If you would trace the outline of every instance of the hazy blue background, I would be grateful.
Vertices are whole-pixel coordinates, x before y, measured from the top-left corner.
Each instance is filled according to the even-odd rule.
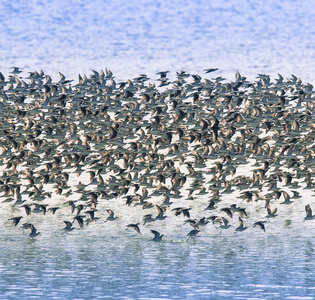
[[[151,79],[156,71],[168,70],[174,73],[182,69],[194,73],[202,74],[204,68],[217,67],[222,71],[218,74],[232,80],[237,69],[244,76],[253,79],[257,73],[265,73],[276,77],[278,72],[289,78],[292,72],[304,81],[315,82],[315,20],[315,1],[233,0],[228,1],[208,0],[153,0],[108,1],[104,0],[87,1],[83,0],[71,1],[46,0],[17,1],[5,0],[0,2],[0,67],[3,74],[8,74],[12,66],[18,66],[26,72],[42,69],[53,77],[59,78],[58,71],[62,72],[68,77],[77,79],[77,73],[90,73],[92,69],[110,68],[117,77],[123,79],[132,78],[141,73],[146,73]]]

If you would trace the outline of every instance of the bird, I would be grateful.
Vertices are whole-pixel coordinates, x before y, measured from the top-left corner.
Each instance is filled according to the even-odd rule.
[[[140,233],[139,223],[135,223],[137,224],[128,224],[126,227],[126,231],[129,227],[130,228],[134,229],[137,233]]]
[[[229,222],[228,220],[221,216],[218,216],[214,221],[214,223],[219,223],[219,228],[220,226],[221,230],[219,234],[221,234],[223,229],[227,229],[232,225],[228,224]]]
[[[246,217],[248,216],[246,212],[245,208],[241,208],[236,206],[236,204],[232,204],[231,206],[230,204],[230,210],[233,212],[238,212],[241,218],[242,216],[242,219],[245,215]]]
[[[176,216],[180,216],[178,215],[183,214],[185,217],[190,218],[190,212],[188,212],[192,209],[190,208],[176,207],[178,208],[173,208],[172,211],[175,211],[174,215]]]
[[[21,216],[17,217],[14,217],[7,220],[12,220],[13,221],[13,225],[16,226],[18,225],[20,221],[23,217]]]
[[[83,217],[79,215],[78,215],[74,217],[74,221],[72,222],[77,221],[80,228],[83,228],[84,226],[84,224]]]
[[[245,208],[242,208],[238,207],[238,212],[240,216],[241,217],[247,216],[246,217],[248,216],[246,211]]]
[[[258,226],[259,227],[265,232],[265,224],[264,226],[265,221],[258,221],[254,223],[253,226],[254,227]]]
[[[241,217],[239,215],[239,226],[235,229],[235,233],[239,231],[243,231],[247,229],[247,227],[244,227],[244,223]]]
[[[158,72],[155,74],[160,75],[160,78],[166,78],[167,74],[169,71],[162,71]]]
[[[143,225],[145,225],[147,223],[152,222],[156,219],[152,218],[152,214],[146,214],[145,216],[144,214],[143,221],[144,221]]]
[[[195,229],[191,230],[187,235],[188,237],[186,241],[187,243],[189,239],[191,239],[195,240],[196,235],[201,231],[198,229]]]
[[[156,241],[161,241],[163,236],[165,235],[161,235],[158,231],[150,229],[152,230],[150,231],[154,234],[154,238],[151,240]]]
[[[92,222],[95,223],[95,221],[99,219],[98,217],[95,217],[95,211],[97,210],[89,210],[84,212],[88,215],[89,215],[88,223]]]
[[[37,232],[37,231],[34,225],[32,224],[31,223],[29,228],[31,229],[31,234],[30,232],[29,237],[34,237],[40,234],[40,232]]]
[[[302,197],[303,196],[300,196],[299,192],[295,191],[291,191],[293,192],[293,197],[292,195],[291,199],[298,199]]]
[[[53,213],[51,214],[55,214],[58,209],[60,209],[60,207],[51,207],[47,210],[50,211]]]
[[[207,68],[209,69],[204,69],[204,70],[206,74],[212,72],[216,71],[219,69],[217,68]]]
[[[31,228],[31,234],[30,232],[29,237],[35,237],[41,233],[39,231],[38,233],[34,225],[30,223],[25,223],[22,228],[25,229],[29,228],[30,230]]]
[[[226,213],[230,218],[233,218],[233,214],[230,208],[226,207],[227,208],[221,208],[220,211],[222,211]]]
[[[72,214],[74,212],[75,208],[75,206],[74,201],[70,200],[66,202],[66,204],[67,202],[70,207],[71,211]]]
[[[84,208],[84,205],[82,204],[76,206],[76,211],[77,211],[76,213],[77,217]]]
[[[73,225],[74,224],[68,221],[64,221],[64,222],[66,225],[63,229],[66,231],[64,232],[69,232],[75,229],[76,228],[72,227]]]
[[[270,218],[273,218],[277,216],[277,208],[274,208],[272,211],[269,205],[267,207],[267,211],[268,215],[267,213],[266,217],[269,221]]]
[[[210,199],[208,206],[204,209],[207,210],[212,210],[216,209],[215,202],[213,199]]]
[[[197,229],[199,225],[196,219],[188,219],[184,221],[184,224],[188,223],[190,225],[194,228]]]
[[[15,74],[18,74],[22,72],[19,68],[20,67],[13,67],[13,71],[9,73]]]
[[[286,191],[282,191],[282,195],[283,195],[285,199],[286,200],[280,203],[281,204],[290,204],[294,202],[290,200],[291,198],[287,192]]]
[[[21,206],[24,207],[26,215],[29,216],[31,215],[31,209],[29,205],[25,204]]]
[[[202,217],[202,218],[198,220],[197,224],[198,228],[200,226],[204,226],[208,224],[209,222],[207,218],[206,217]]]
[[[303,222],[307,220],[311,220],[315,219],[315,215],[312,215],[312,210],[309,204],[305,205],[306,216],[303,221]]]
[[[164,212],[162,208],[158,205],[156,205],[156,206],[158,213],[158,214],[155,218],[155,220],[162,220],[166,218],[166,215],[165,217]]]
[[[107,213],[108,211],[109,216],[107,218],[105,222],[109,221],[113,221],[117,219],[118,218],[114,216],[114,212],[110,209],[106,209]]]

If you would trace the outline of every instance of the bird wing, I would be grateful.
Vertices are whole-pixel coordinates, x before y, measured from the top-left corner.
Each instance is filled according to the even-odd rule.
[[[157,205],[156,206],[158,213],[159,214],[163,214],[163,211],[161,207]]]
[[[77,221],[81,229],[82,228],[83,228],[84,223],[82,218],[80,216],[76,216],[75,218]]]
[[[133,228],[134,228],[136,232],[140,233],[140,229],[138,225],[136,223]]]
[[[225,212],[231,219],[233,215],[232,216],[232,211],[228,208],[222,208],[221,211]]]
[[[253,225],[255,228],[255,226],[259,226],[263,231],[265,231],[265,227],[263,223],[259,221],[257,223],[256,221]]]
[[[88,211],[86,211],[87,215],[88,213],[90,217],[93,221],[94,219],[94,211],[92,210]]]
[[[257,226],[258,225],[263,231],[265,231],[265,227],[263,223],[262,222],[258,222]]]
[[[190,216],[189,209],[183,209],[182,211],[184,216],[190,218]]]
[[[307,217],[311,217],[312,215],[312,210],[309,204],[308,203],[305,207],[306,215]]]
[[[228,208],[226,208],[225,212],[227,213],[230,218],[234,217],[233,216],[232,211]]]
[[[113,217],[114,216],[114,212],[110,209],[107,209],[107,211],[110,217]]]
[[[247,216],[247,214],[244,208],[239,208],[239,210],[238,211],[241,217],[246,216]]]
[[[267,212],[269,216],[271,214],[271,210],[269,206],[267,206]]]
[[[151,231],[155,236],[156,237],[160,235],[160,233],[158,231],[154,230],[151,229]]]
[[[282,193],[284,197],[285,201],[285,202],[289,202],[290,198],[289,194],[287,192],[283,191]]]
[[[227,226],[229,221],[223,217],[222,218],[222,219],[224,226]]]

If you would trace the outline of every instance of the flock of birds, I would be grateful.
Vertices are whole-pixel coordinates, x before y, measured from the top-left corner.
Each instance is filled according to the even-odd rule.
[[[37,230],[46,214],[50,214],[64,222],[65,226],[59,230],[68,233],[74,230],[76,222],[81,230],[92,223],[116,222],[140,234],[144,227],[151,230],[154,240],[161,240],[164,236],[154,227],[158,222],[165,224],[180,217],[183,226],[190,225],[193,229],[187,232],[187,240],[194,240],[202,228],[213,224],[222,231],[232,227],[231,222],[234,215],[238,213],[238,226],[234,228],[235,233],[245,231],[249,225],[265,231],[271,219],[279,217],[277,211],[296,204],[305,208],[306,215],[302,221],[315,219],[310,205],[311,199],[304,199],[303,190],[315,190],[314,178],[315,130],[314,116],[315,108],[314,92],[312,84],[304,84],[294,75],[285,80],[280,74],[274,82],[268,75],[258,75],[256,81],[249,82],[237,72],[235,80],[230,82],[221,77],[214,77],[217,68],[205,69],[205,78],[182,71],[176,73],[176,80],[170,80],[167,72],[159,72],[154,82],[142,74],[131,80],[118,83],[110,70],[93,71],[89,77],[80,75],[77,85],[60,73],[60,80],[55,82],[42,71],[30,72],[28,77],[22,78],[20,68],[14,68],[7,80],[0,71],[1,165],[2,175],[0,179],[2,206],[10,211],[6,223],[7,227],[22,224],[22,229],[31,229],[29,237],[35,237],[39,234]],[[124,224],[127,210],[135,222]],[[115,214],[111,204],[116,206]],[[32,219],[35,214],[41,218]]]

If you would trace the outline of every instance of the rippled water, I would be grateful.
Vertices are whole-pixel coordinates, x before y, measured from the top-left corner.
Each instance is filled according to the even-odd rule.
[[[34,214],[31,218],[41,232],[36,238],[28,238],[29,231],[14,227],[9,222],[2,219],[5,229],[0,235],[0,294],[3,299],[19,297],[25,299],[47,298],[62,299],[101,299],[105,298],[128,299],[216,299],[220,298],[235,299],[313,299],[315,292],[314,275],[315,259],[313,221],[303,222],[304,212],[301,203],[286,210],[287,217],[282,215],[266,224],[266,233],[251,226],[249,218],[244,219],[247,231],[234,233],[236,220],[231,220],[233,227],[221,232],[212,223],[205,226],[195,240],[186,242],[186,235],[190,230],[190,225],[182,226],[184,218],[173,218],[168,214],[169,219],[142,226],[140,235],[131,230],[124,230],[129,221],[137,219],[137,213],[142,207],[126,207],[121,205],[121,200],[112,200],[120,203],[111,203],[120,219],[105,223],[101,220],[67,234],[62,231],[62,220],[69,217],[64,213],[57,215],[48,214],[44,217],[40,214]],[[161,242],[153,242],[149,228],[158,228],[165,236]],[[248,212],[257,210],[258,205],[254,203]],[[100,206],[111,206],[101,202]],[[295,211],[299,206],[301,211]]]
[[[48,239],[43,235],[33,239],[15,236],[7,236],[1,240],[0,291],[3,298],[16,298],[95,299],[108,298],[131,299],[205,299],[221,297],[231,299],[313,299],[315,293],[314,278],[314,234],[307,234],[303,237],[287,229],[280,234],[262,234],[258,232],[242,235],[235,234],[225,235],[205,233],[194,243],[187,243],[166,238],[163,242],[153,242],[144,237],[125,234],[125,236],[110,236],[103,231],[64,235],[53,235]]]
[[[96,222],[82,229],[77,228],[69,234],[62,233],[63,220],[69,218],[71,214],[32,216],[41,234],[33,239],[28,237],[29,231],[13,227],[8,218],[15,215],[15,210],[6,204],[2,205],[0,215],[0,299],[99,299],[220,299],[313,299],[315,295],[314,221],[302,223],[305,216],[304,205],[314,198],[312,191],[303,191],[303,198],[297,201],[287,210],[279,210],[279,220],[271,220],[265,233],[249,224],[245,232],[233,233],[238,218],[233,219],[233,227],[219,234],[219,230],[211,224],[205,227],[194,241],[186,242],[186,235],[191,229],[188,224],[184,231],[181,218],[141,228],[141,236],[124,228],[128,223],[136,221],[137,207],[129,215],[119,201],[104,203],[102,209],[113,208],[120,219],[115,223]],[[143,73],[154,76],[156,71],[167,70],[174,72],[183,69],[189,72],[201,73],[204,68],[219,67],[218,75],[232,78],[237,69],[245,76],[253,77],[258,73],[281,74],[288,76],[293,73],[308,81],[315,81],[314,38],[314,8],[311,2],[288,1],[284,3],[275,1],[130,1],[68,1],[62,4],[58,1],[35,1],[1,1],[0,8],[1,27],[0,42],[0,54],[1,70],[6,76],[14,65],[21,67],[24,72],[42,69],[57,79],[60,70],[68,77],[76,79],[78,73],[90,73],[90,69],[110,68],[118,78],[125,80]],[[159,229],[165,236],[161,242],[153,242],[150,229]],[[198,208],[198,198],[194,212],[196,217],[201,216],[203,207]],[[258,205],[254,203],[251,211],[257,213]],[[72,184],[77,184],[78,179],[72,177]],[[264,217],[265,209],[259,215]],[[62,198],[53,201],[66,201]]]

